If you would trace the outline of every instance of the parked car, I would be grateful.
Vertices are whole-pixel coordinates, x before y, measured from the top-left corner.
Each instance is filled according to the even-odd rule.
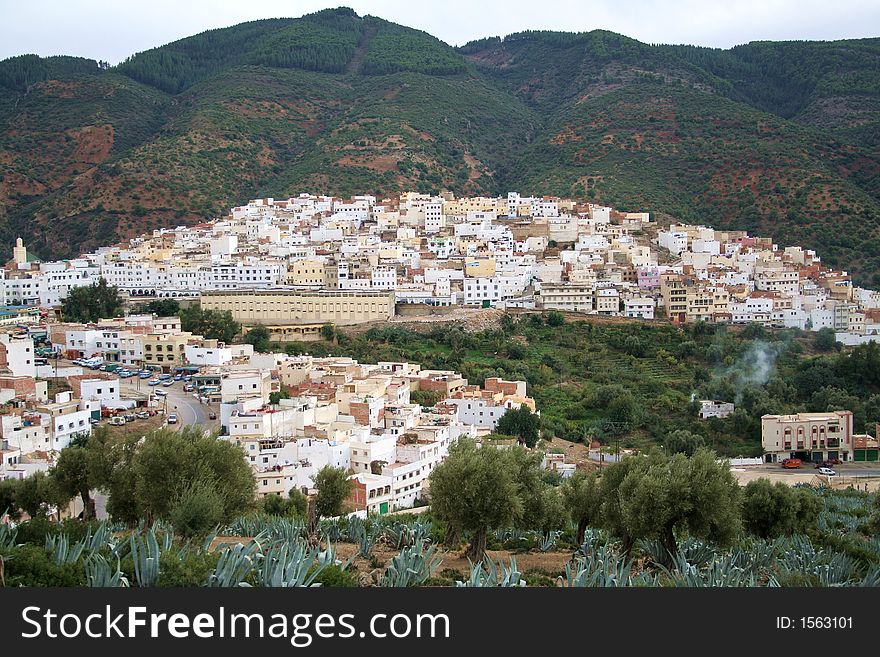
[[[795,469],[800,468],[802,463],[800,459],[792,458],[787,458],[782,461],[782,467],[786,469]]]
[[[836,472],[832,469],[828,467],[820,467],[819,470],[819,474],[829,476],[836,476]]]
[[[153,375],[149,372],[143,372],[143,371],[138,374],[139,378],[143,379],[147,379],[151,377]]]
[[[128,413],[124,415],[124,416],[127,422],[132,422],[136,420],[137,418],[135,413]]]
[[[167,418],[167,423],[170,424],[176,424],[178,421],[178,417],[176,413],[170,413]]]
[[[830,464],[834,465],[838,465],[842,463],[841,459],[837,458],[833,458],[826,461]]]
[[[209,414],[209,419],[213,420],[217,419],[217,416],[215,412],[211,411]]]
[[[126,420],[124,416],[114,416],[109,419],[109,424],[115,426],[126,425]]]
[[[159,379],[164,380],[162,381],[172,379],[172,375],[167,373],[164,373],[159,375]]]
[[[150,417],[150,413],[146,411],[140,411],[135,414],[137,418],[142,419],[147,419]]]
[[[154,394],[159,397],[163,397],[167,396],[167,393],[165,391],[157,389]]]
[[[193,392],[195,387],[191,384],[188,383],[184,385],[183,390],[186,392]]]
[[[162,382],[158,379],[152,379],[148,381],[148,385],[153,386],[159,385]]]
[[[182,374],[178,374],[173,377],[174,382],[175,381],[180,381],[184,378]]]
[[[192,380],[192,376],[190,375],[185,375],[183,380],[187,382],[189,382]]]
[[[174,380],[170,379],[169,379],[162,382],[162,385],[166,387],[172,386],[174,384]]]

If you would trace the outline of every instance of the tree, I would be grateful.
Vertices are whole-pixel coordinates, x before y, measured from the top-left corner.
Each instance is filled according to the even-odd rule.
[[[577,526],[577,542],[580,546],[583,542],[586,529],[590,524],[597,524],[599,520],[602,502],[599,485],[599,478],[597,473],[587,473],[579,469],[568,480],[564,482],[561,488],[562,497],[571,519]]]
[[[270,332],[267,327],[261,324],[257,324],[246,333],[243,339],[245,343],[253,345],[256,352],[266,353],[271,352]]]
[[[19,481],[16,479],[9,478],[0,481],[0,517],[7,512],[12,519],[17,519],[20,515],[18,511],[19,508],[16,500],[17,488]]]
[[[188,426],[175,431],[164,428],[147,435],[142,445],[138,447],[131,462],[131,470],[134,476],[135,501],[148,521],[171,518],[172,504],[184,494],[191,482],[201,479],[213,483],[222,494],[223,517],[230,518],[243,512],[252,505],[255,489],[255,478],[240,446],[205,435],[199,426]]]
[[[177,300],[168,298],[162,299],[155,299],[141,307],[142,312],[154,314],[160,317],[177,316],[180,310],[180,305]]]
[[[743,524],[745,529],[756,536],[767,539],[804,532],[815,525],[821,505],[814,493],[806,489],[795,489],[781,482],[772,483],[766,479],[762,478],[750,482],[743,488],[742,508]]]
[[[59,508],[69,501],[71,497],[66,497],[55,488],[54,483],[46,473],[40,471],[32,474],[19,482],[15,490],[15,502],[18,508],[22,509],[32,518],[46,515],[49,506],[55,506]]]
[[[176,533],[188,538],[205,536],[225,518],[225,502],[223,493],[219,490],[217,481],[210,476],[201,476],[185,486],[173,503],[170,509],[169,518]]]
[[[700,448],[705,447],[705,441],[701,435],[683,429],[670,432],[663,441],[663,446],[669,456],[680,452],[690,457]]]
[[[500,434],[517,437],[519,442],[531,448],[535,446],[539,437],[540,417],[531,411],[527,405],[523,404],[518,408],[508,409],[499,419],[495,431]]]
[[[122,313],[122,302],[118,293],[118,288],[108,285],[105,279],[101,278],[94,285],[76,287],[72,288],[62,303],[61,314],[65,321],[85,323],[94,322],[102,318],[113,318]]]
[[[690,458],[682,454],[670,456],[655,448],[648,455],[628,457],[606,468],[601,478],[602,518],[607,529],[622,540],[627,554],[638,539],[659,539],[667,551],[666,565],[671,565],[677,553],[676,531],[687,531],[690,536],[724,546],[730,543],[738,532],[740,525],[739,487],[726,462],[718,463],[712,450],[700,449]]]
[[[241,325],[235,321],[230,311],[210,310],[203,310],[197,303],[180,310],[179,314],[182,329],[207,338],[229,343],[238,335],[241,329]]]
[[[314,478],[314,484],[318,491],[315,503],[318,516],[323,517],[340,516],[343,511],[344,504],[354,488],[354,481],[348,478],[345,470],[327,465],[317,472]]]
[[[565,316],[561,312],[555,311],[550,311],[547,316],[547,324],[552,327],[559,327],[565,324]]]
[[[336,330],[335,326],[331,323],[326,323],[321,328],[321,333],[322,339],[329,342],[333,340],[336,336]]]
[[[290,517],[305,517],[307,513],[308,501],[307,497],[300,491],[293,487],[289,492],[288,498],[283,498],[277,494],[270,494],[264,497],[262,501],[262,510],[267,514],[275,516]]]
[[[511,525],[522,513],[523,508],[509,460],[505,458],[504,451],[490,446],[478,447],[472,439],[460,438],[458,442],[450,448],[447,459],[436,467],[430,476],[430,498],[432,511],[438,519],[446,522],[452,533],[459,535],[466,531],[471,533],[471,540],[466,554],[472,561],[484,559],[488,532],[494,528]]]
[[[85,447],[79,446],[69,446],[60,452],[57,462],[48,473],[54,485],[59,492],[71,499],[77,495],[81,497],[83,504],[83,520],[87,521],[92,518],[93,508],[90,493],[92,483],[88,467],[88,453]]]
[[[286,388],[286,387],[282,385],[280,391],[270,393],[270,398],[269,400],[271,405],[276,405],[283,399],[290,399],[290,394]]]
[[[813,340],[813,346],[817,351],[828,352],[835,350],[837,342],[835,333],[833,329],[828,327],[824,327],[817,331]]]

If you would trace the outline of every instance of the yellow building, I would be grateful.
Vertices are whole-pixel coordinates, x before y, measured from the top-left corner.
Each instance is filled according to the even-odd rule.
[[[663,299],[666,315],[673,323],[682,323],[686,322],[688,308],[687,295],[687,290],[683,276],[676,274],[663,274],[661,277],[661,295]]]
[[[330,323],[341,325],[349,325],[373,321],[390,319],[395,314],[395,296],[393,291],[302,291],[283,289],[269,290],[206,291],[201,294],[201,307],[206,310],[230,311],[235,320],[246,326],[251,326],[258,323],[273,326]]]
[[[190,332],[182,333],[152,333],[141,336],[143,356],[143,362],[145,366],[157,366],[165,370],[169,370],[175,367],[186,365],[185,346],[195,341],[202,341],[202,336],[193,336]]]
[[[325,281],[324,263],[317,260],[311,260],[306,259],[293,262],[289,265],[284,278],[285,285],[310,286],[322,286]]]

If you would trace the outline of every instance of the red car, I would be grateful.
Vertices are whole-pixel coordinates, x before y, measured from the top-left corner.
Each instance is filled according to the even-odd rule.
[[[216,413],[212,411],[212,412],[209,413],[209,419],[214,420],[217,418]]]

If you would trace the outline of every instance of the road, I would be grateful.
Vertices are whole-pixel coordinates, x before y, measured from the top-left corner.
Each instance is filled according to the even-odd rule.
[[[219,427],[218,421],[208,419],[208,415],[212,410],[216,412],[217,409],[205,404],[200,403],[192,394],[183,391],[183,382],[176,382],[171,386],[148,386],[146,380],[135,380],[130,378],[121,380],[121,394],[124,398],[127,390],[139,391],[141,393],[154,393],[158,390],[168,393],[166,397],[155,396],[159,407],[166,410],[167,415],[175,411],[178,417],[178,426],[195,425],[201,425],[210,431]]]

